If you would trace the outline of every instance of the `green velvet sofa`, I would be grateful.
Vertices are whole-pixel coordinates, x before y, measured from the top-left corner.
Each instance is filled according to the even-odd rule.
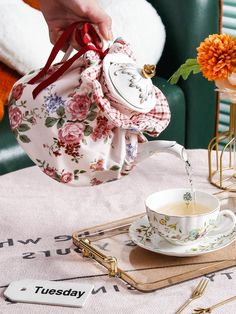
[[[167,35],[165,48],[160,61],[157,66],[158,76],[168,79],[187,58],[196,58],[196,49],[202,40],[211,34],[221,32],[222,14],[222,1],[216,0],[149,0],[159,13],[165,26]],[[159,138],[164,139],[174,139],[188,148],[207,148],[210,139],[214,136],[216,128],[217,115],[219,103],[217,94],[214,90],[214,83],[208,81],[199,74],[190,76],[187,81],[180,80],[179,86],[183,92],[184,97],[178,89],[174,90],[165,82],[161,79],[154,80],[155,84],[161,88],[166,95],[170,105],[172,114],[172,120],[167,129],[163,132]]]
[[[186,81],[180,81],[179,85],[173,86],[169,84],[167,80],[171,75],[187,58],[196,56],[196,48],[202,40],[210,34],[215,33],[219,33],[221,21],[221,11],[222,5],[221,1],[215,0],[148,0],[155,7],[162,19],[166,29],[167,36],[163,54],[161,59],[157,66],[157,70],[158,76],[153,79],[155,85],[159,87],[167,97],[170,107],[172,115],[171,121],[168,127],[159,137],[158,139],[175,140],[187,148],[206,148],[210,139],[215,133],[215,125],[218,102],[217,94],[214,90],[214,84],[209,82],[198,75],[192,76]],[[4,119],[0,124],[0,175],[26,167],[33,165],[33,163],[27,156],[17,143],[10,129],[7,110]]]

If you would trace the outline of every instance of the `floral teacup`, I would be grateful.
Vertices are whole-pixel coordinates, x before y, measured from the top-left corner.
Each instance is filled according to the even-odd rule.
[[[214,196],[205,192],[197,190],[194,191],[194,199],[190,191],[186,189],[170,189],[157,192],[152,194],[146,199],[145,203],[147,214],[150,224],[153,229],[155,240],[155,234],[157,234],[174,245],[190,245],[200,240],[210,232],[217,224],[221,215],[227,215],[233,222],[235,226],[236,222],[236,216],[231,210],[220,210],[220,201]]]

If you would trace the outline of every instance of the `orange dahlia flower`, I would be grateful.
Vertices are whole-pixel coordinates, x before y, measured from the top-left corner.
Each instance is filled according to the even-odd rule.
[[[230,35],[226,34],[213,34],[204,40],[197,49],[198,54],[197,57],[197,61],[200,67],[202,73],[204,77],[205,77],[209,80],[215,80],[225,78],[227,78],[229,74],[236,70],[236,39]]]

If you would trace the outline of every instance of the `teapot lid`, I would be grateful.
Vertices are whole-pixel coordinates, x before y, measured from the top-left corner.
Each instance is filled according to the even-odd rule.
[[[111,53],[106,56],[103,61],[103,68],[104,74],[108,88],[114,98],[121,104],[128,109],[144,113],[151,111],[154,107],[156,103],[155,89],[152,82],[150,78],[145,78],[142,73],[142,69],[138,69],[134,61],[129,57],[121,53]]]

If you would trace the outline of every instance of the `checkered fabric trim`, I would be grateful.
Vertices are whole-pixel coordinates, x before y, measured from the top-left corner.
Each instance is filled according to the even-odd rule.
[[[149,113],[141,113],[131,110],[126,114],[119,111],[116,107],[117,102],[110,92],[105,79],[102,73],[102,66],[101,62],[98,62],[97,53],[93,51],[86,52],[85,58],[88,58],[94,65],[89,67],[81,73],[81,79],[92,85],[92,98],[97,102],[100,109],[109,120],[116,127],[126,129],[136,133],[144,132],[152,136],[156,136],[164,130],[168,124],[171,116],[168,103],[164,95],[157,87],[153,86],[156,98],[156,105]],[[121,42],[116,42],[109,51],[109,53],[126,53],[129,57],[133,55],[128,44]]]

